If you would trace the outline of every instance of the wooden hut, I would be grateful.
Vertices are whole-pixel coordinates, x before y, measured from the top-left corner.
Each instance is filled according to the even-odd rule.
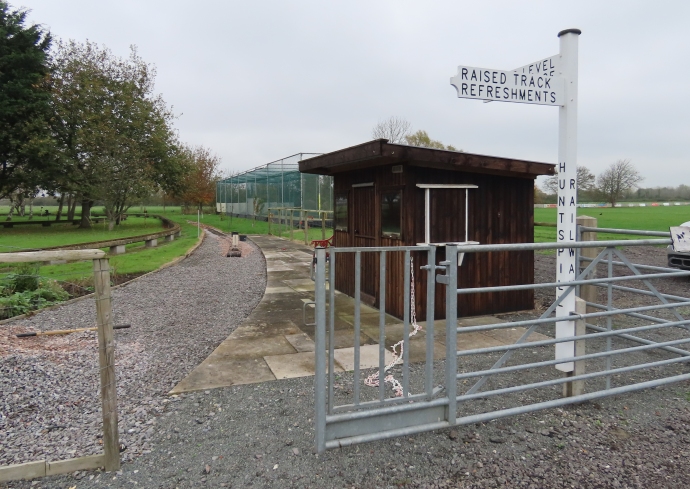
[[[538,175],[554,175],[556,165],[389,143],[384,138],[300,161],[300,172],[334,176],[335,247],[407,246],[423,243],[473,242],[488,244],[533,242],[534,180]],[[532,283],[534,276],[533,251],[467,254],[458,271],[459,288]],[[534,300],[533,290],[459,295],[458,316],[463,317],[532,309]],[[404,314],[404,252],[388,254],[386,272],[386,311],[398,317]],[[363,253],[361,289],[363,300],[379,308],[379,259],[377,253]],[[354,294],[354,256],[341,253],[336,261],[336,289],[350,295]],[[426,276],[418,267],[426,264],[426,253],[414,253],[416,305],[417,319],[426,318]],[[445,318],[444,288],[436,285],[434,318]],[[437,261],[445,260],[445,247],[438,247]]]

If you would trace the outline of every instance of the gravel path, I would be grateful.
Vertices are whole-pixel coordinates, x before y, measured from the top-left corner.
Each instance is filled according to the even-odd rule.
[[[168,399],[166,394],[242,322],[260,300],[265,289],[265,262],[260,250],[244,242],[243,258],[226,258],[227,242],[208,232],[204,242],[192,255],[175,266],[167,268],[113,290],[113,311],[115,324],[130,323],[131,329],[115,330],[120,430],[120,441],[128,447],[123,456],[124,462],[151,449],[152,421],[161,414]],[[99,439],[101,428],[98,389],[99,384],[96,333],[90,332],[61,336],[18,339],[14,337],[17,332],[91,327],[96,322],[95,305],[92,298],[79,301],[0,326],[0,390],[3,394],[0,419],[0,466],[42,459],[57,460],[100,452]]]
[[[690,382],[577,405],[447,430],[330,451],[320,456],[313,453],[313,377],[231,387],[169,398],[164,394],[247,315],[262,293],[265,279],[263,259],[258,251],[241,260],[219,257],[218,243],[209,238],[192,257],[178,265],[117,290],[116,322],[132,322],[133,330],[117,333],[118,343],[122,441],[128,444],[122,469],[119,473],[83,472],[31,482],[13,482],[7,488],[69,488],[328,487],[387,488],[408,487],[455,488],[460,487],[688,488],[690,484]],[[98,408],[94,401],[97,378],[85,383],[83,373],[93,370],[96,355],[82,344],[95,344],[90,335],[83,335],[55,353],[57,360],[45,361],[24,352],[2,357],[1,388],[29,392],[35,397],[3,395],[2,433],[12,430],[12,437],[0,438],[2,463],[37,458],[42,450],[54,459],[90,453],[98,433]],[[94,316],[92,304],[76,304],[47,313],[62,326],[80,317],[85,326]],[[550,282],[553,274],[553,255],[536,255],[537,279]],[[478,400],[482,409],[501,407],[502,399]],[[647,259],[661,261],[663,250],[650,249]],[[52,401],[50,384],[60,384],[60,399]],[[29,446],[42,447],[35,455],[27,454]],[[681,289],[687,288],[687,280],[675,284]],[[19,451],[15,451],[19,439],[24,446]]]

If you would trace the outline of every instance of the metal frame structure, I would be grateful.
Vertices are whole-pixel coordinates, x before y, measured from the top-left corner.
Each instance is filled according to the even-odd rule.
[[[319,211],[332,211],[333,191],[332,177],[320,175],[304,174],[299,172],[298,163],[303,159],[318,155],[321,153],[297,153],[224,179],[218,182],[216,188],[217,212],[238,217],[268,219],[269,208],[291,208],[309,210],[317,215]]]
[[[681,315],[690,305],[690,299],[658,292],[651,280],[690,276],[690,272],[660,267],[634,265],[616,246],[668,245],[671,241],[666,233],[578,227],[578,236],[587,231],[643,235],[664,239],[612,240],[568,243],[576,252],[577,273],[573,281],[480,288],[458,289],[458,254],[516,250],[553,250],[564,252],[562,243],[483,245],[446,245],[446,260],[438,266],[423,266],[429,276],[427,300],[434,301],[434,283],[445,284],[446,301],[445,362],[434,362],[434,317],[427,320],[425,364],[422,369],[416,368],[418,394],[413,394],[411,387],[409,297],[409,285],[405,287],[404,352],[401,370],[403,391],[402,397],[391,396],[382,383],[375,394],[361,390],[363,374],[360,364],[360,292],[362,253],[380,253],[381,278],[385,276],[387,252],[405,252],[405,281],[410,284],[410,252],[420,251],[428,253],[428,263],[435,263],[436,248],[432,246],[388,248],[330,248],[329,297],[326,293],[325,249],[316,249],[316,341],[315,414],[317,451],[428,431],[451,426],[469,424],[591,400],[690,379],[690,373],[655,377],[658,368],[690,363],[690,350],[680,347],[690,342],[690,320]],[[538,319],[458,327],[457,295],[560,287],[563,291]],[[335,292],[335,261],[341,253],[355,253],[354,368],[352,375],[352,396],[340,405],[335,402],[344,395],[336,387],[333,343],[336,301]],[[524,328],[515,343],[458,351],[458,335],[506,331]],[[555,313],[565,297],[585,286],[603,288],[607,292],[605,305],[577,298],[576,312],[558,317]],[[620,291],[654,299],[657,304],[616,307],[613,294]],[[379,372],[383,372],[386,334],[386,316],[383,308],[379,313]],[[552,378],[524,384],[518,374],[538,370],[543,375],[547,366]],[[556,325],[565,321],[575,323],[575,335],[560,338],[554,334]],[[569,342],[575,344],[571,358],[554,357],[554,346]],[[481,400],[500,396],[502,408],[482,410]],[[581,249],[604,248],[594,258],[581,256]],[[557,366],[572,362],[572,372],[562,372]],[[597,270],[606,269],[606,277],[591,278]],[[563,397],[554,394],[553,387],[564,386]],[[539,330],[546,332],[548,337],[531,338]],[[632,282],[641,282],[644,288],[627,286]],[[477,379],[468,389],[463,385],[471,379]],[[584,393],[585,381],[592,392]],[[382,280],[382,297],[385,297],[385,284]],[[660,332],[671,336],[658,339]],[[472,367],[488,361],[491,365]],[[621,267],[624,274],[613,274]],[[624,317],[625,323],[613,320]],[[325,335],[330,337],[328,350]],[[652,378],[640,381],[639,376]]]

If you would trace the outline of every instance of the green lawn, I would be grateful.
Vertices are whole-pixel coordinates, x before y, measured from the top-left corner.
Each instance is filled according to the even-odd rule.
[[[131,216],[112,231],[107,231],[107,224],[95,224],[92,229],[84,230],[70,224],[54,224],[49,227],[35,226],[19,226],[12,228],[0,228],[0,250],[6,252],[113,239],[156,232],[163,229],[159,220],[152,218],[144,218]],[[181,225],[182,236],[169,243],[161,240],[156,248],[145,248],[143,243],[134,243],[126,246],[126,254],[109,256],[113,275],[139,274],[149,272],[174,259],[185,254],[197,241],[197,214],[182,214],[179,207],[166,207],[164,214],[162,207],[145,207],[150,214],[162,214]],[[240,234],[268,234],[268,222],[235,218],[205,213],[201,219],[201,223],[217,228],[227,233],[234,231]],[[92,274],[92,264],[88,262],[41,266],[40,275],[47,278],[84,285],[90,285]],[[320,228],[309,230],[309,240],[321,239],[322,233]],[[303,230],[293,229],[293,239],[304,242]],[[3,267],[2,272],[11,272],[12,266]],[[278,234],[278,227],[273,224],[272,229],[273,234]],[[333,231],[326,229],[326,237],[330,237]],[[289,237],[289,231],[283,230],[282,236]],[[130,212],[140,212],[140,208],[133,208]]]
[[[598,227],[622,229],[657,231],[668,232],[670,227],[679,225],[684,222],[690,220],[690,206],[663,206],[653,207],[646,207],[586,208],[578,208],[577,216],[584,215],[596,218]],[[556,241],[556,227],[535,226],[535,242],[543,242]],[[534,210],[534,222],[540,222],[557,223],[557,209],[553,208],[546,209],[538,208]],[[602,233],[598,233],[598,240],[621,239],[638,239],[639,237],[628,235],[618,235]]]
[[[0,251],[12,251],[22,248],[37,248],[103,240],[149,233],[162,229],[159,221],[154,218],[142,218],[130,217],[110,233],[105,224],[96,224],[91,230],[82,230],[70,224],[56,225],[46,228],[39,226],[20,226],[10,229],[0,228]],[[182,225],[182,237],[172,242],[161,241],[157,248],[145,248],[141,242],[128,245],[126,254],[110,256],[114,274],[132,274],[149,272],[185,253],[197,242],[196,213],[184,215],[178,206],[157,207],[147,206],[147,212],[154,214],[163,214]],[[690,220],[690,207],[683,206],[655,207],[592,208],[578,209],[578,215],[588,215],[597,218],[599,227],[667,231],[669,227]],[[206,212],[201,219],[201,223],[215,227],[227,233],[234,231],[243,234],[268,234],[268,222],[248,219],[231,218]],[[69,281],[88,282],[92,272],[90,263],[69,263],[71,264],[43,266],[40,272],[42,276]],[[556,227],[535,226],[535,242],[555,242]],[[556,223],[557,209],[535,209],[535,222]],[[322,238],[321,227],[310,229],[308,241]],[[609,235],[599,232],[599,239],[634,239],[634,236]],[[289,238],[289,231],[272,224],[272,232]],[[293,240],[304,242],[303,230],[293,229]],[[326,237],[330,237],[332,230],[326,229]],[[133,208],[130,212],[139,212],[141,208]],[[0,208],[0,213],[7,210]]]
[[[71,224],[53,224],[49,227],[32,225],[9,228],[0,228],[0,253],[114,239],[153,233],[163,229],[159,219],[130,216],[135,212],[140,212],[144,209],[132,208],[129,217],[112,231],[108,231],[106,223],[95,224],[91,229],[83,230]],[[147,273],[187,253],[191,247],[198,242],[197,214],[183,215],[179,207],[168,207],[163,211],[163,207],[147,207],[148,214],[162,214],[181,225],[181,237],[171,242],[160,240],[156,248],[146,248],[142,242],[127,245],[125,254],[109,256],[112,280],[119,282],[119,276]],[[74,292],[92,290],[93,276],[91,261],[41,266],[38,273],[40,277],[59,281],[65,284],[72,284]],[[206,212],[201,219],[202,224],[212,226],[228,233],[232,231],[242,234],[268,234],[268,223],[264,221],[255,221],[246,219],[230,218]],[[15,271],[15,265],[0,265],[0,277]],[[309,229],[309,240],[322,239],[322,230],[318,229]],[[293,239],[304,242],[304,230],[293,229]],[[49,220],[47,216],[35,216],[33,220]],[[271,231],[276,235],[279,230],[279,226],[273,225]],[[283,228],[282,236],[289,237],[290,232]],[[51,210],[51,220],[55,215],[56,208]],[[14,222],[28,219],[14,217]],[[330,237],[332,230],[326,230],[326,237]],[[0,213],[5,213],[9,210],[0,208]],[[101,209],[97,208],[93,212],[97,212]],[[5,220],[0,216],[0,222]]]
[[[180,256],[184,255],[197,241],[196,230],[194,226],[183,225],[181,237],[169,242],[159,240],[157,248],[145,248],[143,243],[134,243],[126,247],[127,251],[125,254],[108,256],[113,275],[139,274],[152,271]],[[93,272],[91,262],[77,262],[57,265],[48,265],[41,267],[40,272],[41,276],[51,278],[56,280],[90,284]]]
[[[41,210],[41,206],[34,206],[34,215],[33,220],[54,220],[58,209],[57,205],[53,206],[43,206]],[[10,209],[8,205],[0,205],[0,221],[5,221]],[[19,216],[15,213],[12,218],[12,221],[22,221],[29,220],[28,213],[30,208],[26,207],[27,216]],[[47,210],[50,212],[50,216],[45,216],[39,215],[42,209],[43,211]],[[79,208],[77,208],[77,212],[79,215]],[[65,218],[64,214],[62,218]]]
[[[0,228],[0,252],[17,251],[67,245],[88,242],[108,240],[153,233],[164,230],[159,219],[153,218],[140,218],[132,216],[109,232],[106,222],[96,224],[90,229],[81,229],[77,226],[70,223],[53,223],[49,228],[36,225],[20,225],[10,228]]]

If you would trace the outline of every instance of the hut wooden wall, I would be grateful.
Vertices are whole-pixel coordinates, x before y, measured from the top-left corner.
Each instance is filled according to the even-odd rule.
[[[418,168],[416,180],[421,183],[468,184],[478,185],[478,189],[469,189],[468,240],[486,244],[533,242],[533,180],[529,178],[519,178]],[[518,252],[484,253],[466,255],[462,266],[458,268],[459,288],[522,284],[532,282],[534,274],[533,252]],[[465,241],[465,190],[434,190],[431,193],[432,242]],[[462,317],[529,309],[533,308],[534,291],[515,291],[511,292],[458,295],[458,316]],[[414,207],[415,235],[423,242],[424,226],[424,209],[421,203]],[[436,285],[435,318],[445,317],[445,287]],[[417,286],[417,309],[424,308],[426,303],[426,280],[420,275]],[[437,253],[438,262],[445,260],[445,248],[440,248]],[[423,190],[417,189],[417,199],[423,201]]]
[[[334,194],[346,193],[348,197],[348,231],[335,231],[334,245],[339,247],[388,246],[399,246],[403,244],[403,240],[380,237],[380,191],[390,188],[398,188],[405,185],[410,176],[407,172],[393,174],[391,165],[336,174],[334,178]],[[362,275],[361,292],[364,301],[379,307],[379,254],[362,252]],[[387,255],[387,311],[401,317],[403,313],[402,296],[399,301],[396,296],[402,294],[398,292],[395,276],[398,271],[402,274],[402,256],[396,259],[394,255],[403,255],[400,253]],[[339,254],[336,263],[336,289],[350,295],[354,295],[354,269],[355,259],[354,254]],[[352,187],[353,184],[373,183],[374,187]],[[405,205],[407,187],[403,188],[403,205]],[[403,236],[407,233],[412,233],[411,229],[403,229]]]
[[[533,242],[533,180],[529,178],[518,178],[412,167],[405,165],[403,173],[391,173],[391,165],[336,174],[334,185],[335,193],[348,193],[348,232],[335,231],[335,245],[340,247],[349,246],[390,246],[413,245],[424,241],[424,191],[416,187],[416,183],[473,184],[479,188],[469,190],[469,208],[468,239],[484,244]],[[533,279],[533,252],[528,252],[470,254],[466,256],[463,264],[458,270],[460,288],[530,283]],[[465,191],[460,189],[432,189],[431,194],[431,242],[465,241]],[[462,317],[529,309],[533,307],[533,290],[485,294],[459,295],[458,316]],[[384,189],[403,186],[402,209],[402,240],[380,237],[380,192]],[[387,254],[386,311],[401,318],[404,313],[404,252]],[[379,307],[379,253],[362,253],[362,289],[364,300]],[[412,253],[415,269],[416,310],[419,321],[426,318],[426,273],[418,268],[426,263],[426,253]],[[349,295],[354,295],[354,255],[340,254],[336,263],[336,288]],[[437,284],[434,315],[438,319],[445,317],[445,288]],[[373,205],[370,199],[361,197],[362,188],[353,188],[352,184],[374,182]],[[438,248],[437,263],[445,259],[445,248]],[[365,221],[374,226],[374,232],[369,228],[363,232]]]

